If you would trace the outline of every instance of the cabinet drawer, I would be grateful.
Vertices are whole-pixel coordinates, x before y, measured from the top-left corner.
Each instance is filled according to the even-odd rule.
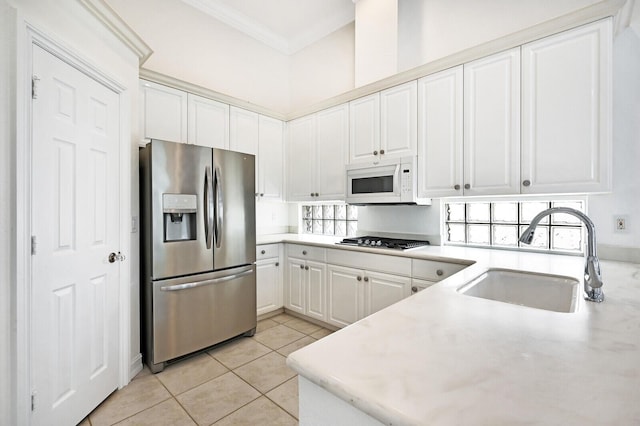
[[[412,266],[412,277],[415,278],[432,281],[439,281],[446,278],[467,267],[468,265],[434,261],[413,259]]]
[[[325,262],[325,254],[326,250],[324,248],[320,247],[302,245],[292,244],[287,244],[287,254],[289,257],[293,257],[306,260],[311,260],[321,262]]]
[[[347,266],[349,267],[398,275],[409,276],[411,272],[411,259],[398,256],[391,256],[368,253],[337,249],[327,249],[327,263],[331,264]]]
[[[271,258],[279,256],[279,244],[265,244],[261,245],[256,245],[256,260]]]

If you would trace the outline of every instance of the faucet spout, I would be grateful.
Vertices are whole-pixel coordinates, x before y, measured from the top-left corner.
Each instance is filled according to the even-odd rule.
[[[599,260],[596,253],[596,247],[595,226],[589,217],[577,210],[566,207],[554,207],[543,211],[539,213],[532,219],[531,223],[519,238],[520,242],[527,244],[531,244],[536,229],[540,221],[545,217],[554,213],[563,213],[571,215],[578,218],[584,223],[588,233],[587,250],[587,254],[585,259],[584,284],[585,299],[589,301],[600,302],[604,301],[604,294],[602,290],[603,283],[599,264]]]

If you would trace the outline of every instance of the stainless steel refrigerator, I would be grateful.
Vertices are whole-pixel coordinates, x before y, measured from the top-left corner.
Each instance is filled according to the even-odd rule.
[[[167,362],[242,334],[254,335],[256,324],[255,238],[255,159],[253,155],[199,146],[154,140],[140,150],[141,248],[141,329],[144,361],[154,373],[162,370]]]

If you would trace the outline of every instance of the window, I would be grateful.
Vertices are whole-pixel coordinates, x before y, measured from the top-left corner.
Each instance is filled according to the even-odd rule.
[[[344,236],[355,236],[357,229],[357,224],[358,214],[356,206],[346,205],[302,205],[302,233],[309,234],[314,234]]]
[[[586,203],[582,200],[560,201],[552,201],[532,200],[530,201],[514,201],[450,202],[444,204],[444,240],[447,244],[466,245],[481,247],[485,246],[569,253],[583,253],[584,234],[581,221],[573,216],[566,214],[555,214],[545,217],[538,225],[531,245],[520,243],[519,237],[537,213],[551,207],[569,207],[584,212]]]

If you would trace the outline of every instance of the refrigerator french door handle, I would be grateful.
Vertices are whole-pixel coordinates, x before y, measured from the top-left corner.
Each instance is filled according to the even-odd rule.
[[[249,270],[240,273],[222,277],[209,280],[200,281],[188,283],[160,287],[160,291],[176,291],[193,288],[220,283],[233,280],[253,273],[253,270]]]
[[[216,215],[215,238],[216,247],[220,249],[222,242],[222,230],[224,223],[224,194],[223,194],[221,177],[220,168],[216,166],[215,171],[215,176],[216,182],[215,187],[216,197],[216,210],[215,208]]]
[[[214,210],[213,183],[212,178],[211,167],[207,166],[205,170],[204,193],[204,212],[206,248],[210,250],[212,246],[214,223],[214,216],[213,218]]]

